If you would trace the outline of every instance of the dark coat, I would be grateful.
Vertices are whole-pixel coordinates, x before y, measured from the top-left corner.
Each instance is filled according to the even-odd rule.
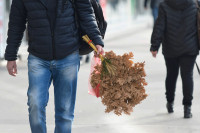
[[[150,6],[152,7],[150,8],[158,8],[160,3],[164,0],[150,0],[151,2]],[[147,4],[149,0],[145,0],[144,2],[144,6],[146,9],[147,5]]]
[[[5,54],[5,60],[17,60],[17,54],[19,46],[20,46],[24,31],[26,27],[26,23],[27,23],[29,42],[29,46],[28,51],[32,54],[42,59],[47,60],[56,60],[64,58],[68,55],[75,51],[79,49],[80,45],[80,40],[77,28],[75,23],[74,10],[72,4],[69,0],[57,0],[57,9],[56,16],[55,25],[50,25],[50,14],[46,11],[48,10],[47,5],[47,0],[13,0],[11,8],[8,33],[7,46]],[[92,39],[95,44],[103,45],[102,38],[98,29],[94,14],[89,0],[76,0],[77,9],[81,22],[80,22],[90,38]]]
[[[197,24],[197,9],[195,3],[191,0],[167,0],[161,4],[159,8],[159,15],[153,30],[151,41],[152,45],[150,50],[153,51],[158,51],[159,47],[162,42],[163,53],[165,57],[177,57],[183,55],[196,55],[199,53],[198,49],[198,45]]]

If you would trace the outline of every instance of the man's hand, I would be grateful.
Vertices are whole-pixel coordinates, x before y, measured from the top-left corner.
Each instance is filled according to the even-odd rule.
[[[94,54],[96,57],[100,55],[98,54],[102,54],[103,56],[104,52],[103,47],[100,45],[96,45],[96,47],[98,51],[97,54],[95,51]]]
[[[158,51],[151,51],[153,57],[156,58]]]
[[[17,74],[17,66],[16,61],[8,61],[7,64],[7,68],[8,72],[10,75],[15,77]]]

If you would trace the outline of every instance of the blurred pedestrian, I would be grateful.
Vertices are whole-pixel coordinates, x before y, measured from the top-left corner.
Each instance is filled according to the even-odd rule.
[[[90,61],[90,54],[86,54],[88,55],[81,55],[80,58],[80,63],[81,65],[85,63],[89,63]],[[84,57],[85,57],[85,58],[84,59]]]
[[[76,97],[77,79],[79,64],[79,47],[80,42],[78,30],[75,22],[74,9],[71,2],[64,0],[50,0],[46,1],[42,0],[13,0],[12,3],[10,15],[8,35],[7,43],[8,43],[5,54],[5,58],[7,61],[7,68],[10,75],[16,76],[17,72],[17,66],[16,62],[18,49],[19,49],[23,35],[27,23],[28,30],[29,46],[28,66],[29,86],[27,94],[28,95],[29,117],[30,125],[32,133],[47,133],[46,124],[46,116],[45,112],[49,97],[49,88],[52,81],[54,86],[55,110],[55,133],[71,133],[71,128],[74,117],[74,110]],[[77,12],[80,18],[80,23],[84,29],[87,29],[86,33],[89,34],[95,44],[100,54],[103,52],[102,45],[103,47],[103,42],[95,20],[95,17],[89,0],[76,0]]]
[[[196,58],[199,53],[198,48],[197,22],[197,9],[195,3],[191,0],[166,0],[160,4],[159,10],[159,14],[152,34],[151,43],[152,43],[150,51],[155,58],[158,52],[161,42],[162,44],[162,50],[166,64],[167,71],[166,84],[167,109],[169,113],[173,113],[173,108],[177,78],[179,73],[179,68],[181,74],[183,89],[183,96],[184,114],[184,118],[192,118],[191,108],[193,97],[193,70]]]
[[[144,6],[146,10],[147,8],[148,2],[151,1],[150,5],[152,10],[153,20],[154,18],[154,25],[155,23],[155,22],[158,16],[158,12],[159,4],[164,0],[145,0],[144,2]]]

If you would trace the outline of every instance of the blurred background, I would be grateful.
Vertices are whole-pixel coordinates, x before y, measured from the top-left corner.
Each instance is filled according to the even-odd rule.
[[[200,107],[199,103],[200,89],[200,78],[195,67],[194,72],[194,80],[195,84],[194,97],[194,101],[192,109],[193,118],[188,120],[183,119],[182,92],[182,85],[180,77],[178,78],[175,106],[175,113],[169,115],[166,110],[165,89],[165,79],[166,71],[164,59],[160,51],[156,59],[152,57],[149,51],[150,45],[150,41],[153,25],[153,19],[149,3],[147,9],[144,8],[144,0],[100,0],[100,3],[103,9],[105,17],[108,23],[108,28],[105,39],[105,51],[113,50],[117,54],[121,54],[129,52],[133,52],[134,56],[134,62],[144,62],[145,60],[146,65],[145,69],[147,73],[147,77],[146,79],[149,84],[146,88],[148,94],[148,98],[134,108],[134,112],[129,116],[124,115],[120,116],[116,116],[113,112],[108,114],[104,113],[105,108],[100,101],[102,100],[88,94],[88,81],[90,70],[90,64],[91,58],[86,62],[87,57],[83,57],[79,74],[77,98],[75,113],[75,118],[73,126],[73,133],[124,133],[122,132],[131,133],[200,133]],[[5,67],[7,62],[3,60],[4,51],[5,51],[10,7],[12,0],[0,0],[0,80],[0,133],[30,133],[28,117],[27,97],[26,95],[28,86],[27,63],[27,37],[25,31],[22,44],[19,50],[18,71],[17,77],[13,78],[8,75]],[[51,85],[50,91],[50,98],[47,110],[47,123],[48,133],[54,133],[54,111],[53,88]],[[197,62],[200,62],[198,57]]]

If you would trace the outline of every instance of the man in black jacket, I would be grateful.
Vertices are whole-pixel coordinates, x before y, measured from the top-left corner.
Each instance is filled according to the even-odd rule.
[[[150,6],[151,6],[153,18],[154,18],[154,24],[158,16],[158,10],[159,4],[164,0],[150,0],[151,2]],[[147,4],[149,0],[145,0],[144,2],[144,6],[146,10],[147,8]]]
[[[7,68],[10,75],[16,76],[17,72],[17,66],[16,64],[17,54],[27,23],[27,27],[29,39],[29,49],[28,66],[29,86],[27,96],[28,94],[29,118],[32,133],[46,133],[46,124],[45,109],[47,105],[49,97],[48,90],[53,80],[55,103],[55,133],[71,133],[71,127],[74,116],[74,109],[76,96],[77,78],[80,61],[79,58],[79,50],[80,40],[78,30],[76,26],[75,13],[71,0],[13,0],[11,8],[7,44],[5,55],[5,59],[7,60]],[[103,42],[99,31],[97,25],[93,11],[89,0],[75,0],[81,27],[95,43],[99,53],[103,53]]]
[[[193,97],[193,71],[196,58],[199,53],[198,48],[197,22],[197,9],[195,3],[191,0],[166,0],[160,4],[158,18],[155,24],[154,29],[152,34],[151,43],[152,43],[150,51],[155,58],[158,52],[161,42],[162,44],[162,51],[165,59],[167,70],[166,84],[166,88],[167,108],[169,113],[173,113],[173,106],[175,95],[176,83],[178,75],[180,69],[182,80],[183,87],[183,91],[184,99],[183,97],[184,113],[184,118],[192,118],[191,108]]]

